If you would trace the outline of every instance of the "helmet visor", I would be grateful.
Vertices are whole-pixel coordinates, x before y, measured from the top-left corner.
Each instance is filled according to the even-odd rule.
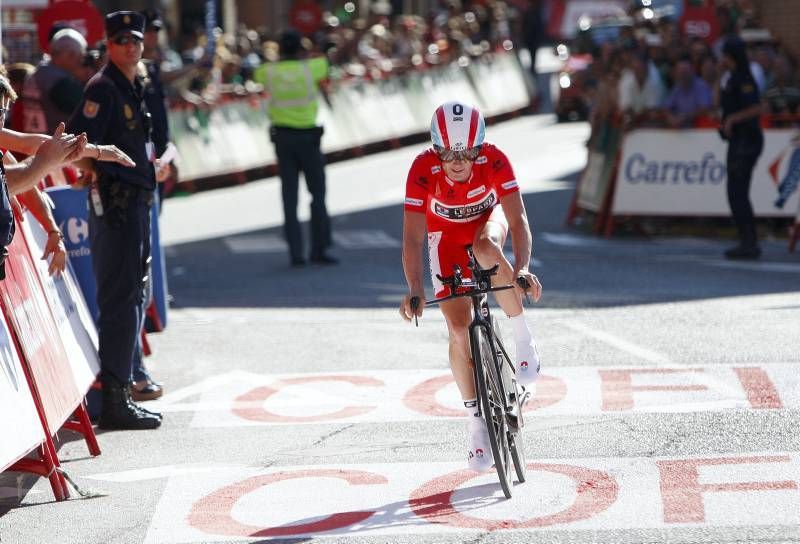
[[[481,146],[477,146],[464,150],[457,151],[455,150],[443,148],[443,147],[434,145],[434,149],[442,162],[465,161],[474,162],[478,157],[481,150]]]

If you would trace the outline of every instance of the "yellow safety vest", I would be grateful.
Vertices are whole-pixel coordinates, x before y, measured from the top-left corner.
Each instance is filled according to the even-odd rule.
[[[262,84],[269,95],[268,114],[273,125],[294,128],[311,128],[316,127],[318,82],[326,78],[328,73],[328,61],[323,56],[305,60],[287,60],[274,63],[266,63],[257,68],[254,74],[255,81]]]

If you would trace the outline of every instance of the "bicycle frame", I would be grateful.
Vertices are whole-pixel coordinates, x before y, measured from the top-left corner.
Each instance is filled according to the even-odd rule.
[[[473,312],[473,319],[469,327],[469,334],[470,346],[474,363],[482,358],[479,352],[480,348],[476,329],[483,328],[493,354],[498,352],[497,346],[499,345],[503,353],[503,358],[500,362],[500,366],[507,363],[507,356],[503,347],[496,337],[492,325],[487,295],[484,293],[471,296]],[[485,376],[487,384],[489,380],[497,384],[497,389],[502,392],[503,412],[508,412],[511,408],[507,389],[507,385],[502,378],[502,369],[495,364],[490,376]],[[477,374],[483,371],[482,365],[475,363],[473,367],[473,377],[476,384],[481,383]],[[482,416],[480,398],[478,403],[479,411]],[[492,362],[497,362],[497,358],[492,358]],[[483,392],[476,389],[479,394],[483,394]]]

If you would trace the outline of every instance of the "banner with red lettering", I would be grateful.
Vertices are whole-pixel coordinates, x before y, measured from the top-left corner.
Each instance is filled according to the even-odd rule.
[[[32,255],[42,285],[67,353],[67,358],[72,368],[78,390],[83,392],[88,391],[100,370],[97,331],[70,265],[61,275],[51,276],[48,271],[48,261],[39,258],[44,252],[48,237],[46,232],[32,215],[28,211],[24,217],[24,221],[20,221],[18,232],[24,236]]]
[[[631,131],[626,135],[617,175],[612,210],[613,215],[695,216],[730,216],[726,190],[726,161],[727,145],[715,130],[674,130],[644,129]],[[784,178],[791,174],[790,164],[791,154],[786,151],[793,146],[792,137],[797,133],[789,129],[767,129],[765,133],[765,146],[753,172],[750,196],[755,214],[761,217],[793,217],[800,201],[797,191],[779,207],[775,204],[781,197],[780,188]]]
[[[11,337],[11,332],[4,316],[0,313],[0,415],[0,473],[44,441],[44,434],[27,381]]]
[[[39,391],[50,434],[55,434],[84,398],[84,391],[79,391],[54,319],[40,283],[34,262],[22,232],[17,232],[8,248],[9,254],[6,261],[6,280],[0,282],[0,293],[7,316],[21,344],[21,349]]]

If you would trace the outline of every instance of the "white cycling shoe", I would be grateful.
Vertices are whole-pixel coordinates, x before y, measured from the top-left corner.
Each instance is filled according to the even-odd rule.
[[[482,417],[470,416],[467,423],[467,428],[469,444],[468,459],[468,465],[471,470],[478,472],[485,472],[491,469],[493,465],[493,461],[487,426],[486,423]]]
[[[524,386],[527,386],[533,383],[538,379],[540,370],[540,359],[536,345],[533,343],[522,346],[517,345],[516,372],[517,383]]]

